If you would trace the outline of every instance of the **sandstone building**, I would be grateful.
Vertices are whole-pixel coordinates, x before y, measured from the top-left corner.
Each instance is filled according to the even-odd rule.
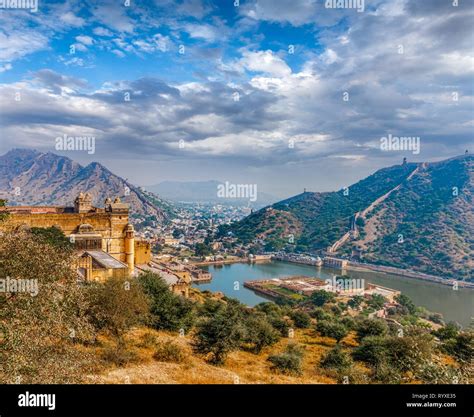
[[[137,274],[144,270],[135,265],[148,265],[151,261],[151,251],[150,244],[145,241],[136,240],[133,226],[129,221],[129,206],[121,202],[119,198],[112,200],[107,197],[103,208],[92,207],[92,196],[87,193],[80,193],[74,202],[74,207],[38,206],[9,206],[0,208],[9,214],[7,224],[14,227],[33,227],[44,228],[55,227],[61,230],[74,245],[78,255],[77,262],[77,268],[79,276],[86,280],[97,280],[101,281],[111,277],[124,277]],[[190,283],[180,282],[169,283],[173,291],[183,294],[183,284],[187,285]]]

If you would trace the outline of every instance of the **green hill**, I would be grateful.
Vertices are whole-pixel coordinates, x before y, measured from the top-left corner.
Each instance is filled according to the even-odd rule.
[[[421,164],[410,163],[382,169],[344,190],[324,193],[307,192],[277,203],[254,213],[239,222],[221,228],[219,232],[221,236],[232,234],[242,243],[256,245],[266,250],[285,250],[295,252],[313,252],[326,250],[352,229],[352,236],[337,249],[337,254],[359,258],[372,262],[467,280],[473,280],[474,254],[473,166],[474,157],[466,155],[437,163]],[[373,210],[365,210],[387,193],[386,198],[374,205]],[[361,215],[355,220],[356,213]]]

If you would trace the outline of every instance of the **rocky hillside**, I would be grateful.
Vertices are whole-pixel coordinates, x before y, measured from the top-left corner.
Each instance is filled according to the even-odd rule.
[[[42,153],[34,150],[20,149],[14,149],[0,157],[0,198],[7,199],[9,205],[17,204],[40,205],[71,205],[79,192],[86,191],[92,194],[94,204],[101,207],[106,197],[114,197],[118,196],[125,202],[130,203],[132,215],[137,215],[154,217],[159,221],[165,220],[172,212],[172,205],[155,195],[131,184],[122,178],[114,174],[98,162],[94,162],[84,167],[68,158],[51,153]]]
[[[358,258],[371,262],[411,269],[443,276],[474,281],[474,206],[473,202],[474,182],[474,157],[469,155],[459,157],[435,163],[414,164],[410,163],[382,169],[346,189],[337,192],[321,193],[306,192],[256,212],[241,221],[220,230],[221,235],[233,234],[242,243],[253,243],[268,250],[308,251],[327,251],[332,247],[337,255]],[[347,239],[340,239],[346,235]]]

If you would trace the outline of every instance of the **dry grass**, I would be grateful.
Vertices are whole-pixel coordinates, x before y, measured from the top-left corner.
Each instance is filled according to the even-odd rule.
[[[166,332],[140,328],[128,333],[126,337],[127,348],[134,352],[139,359],[141,363],[134,362],[122,367],[110,364],[99,374],[90,377],[91,383],[101,383],[124,384],[128,383],[161,384],[233,384],[237,383],[246,384],[332,384],[337,383],[335,379],[327,376],[324,371],[319,369],[319,362],[324,353],[333,346],[334,342],[327,338],[319,338],[312,329],[296,330],[293,339],[283,339],[275,345],[265,349],[258,355],[243,351],[237,351],[230,354],[224,366],[220,367],[210,365],[206,362],[204,357],[193,354],[191,347],[191,336],[185,336],[181,337],[175,334]],[[305,347],[305,355],[303,363],[303,372],[301,376],[290,376],[278,374],[270,370],[270,363],[266,361],[269,354],[279,353],[285,348],[290,340],[299,343]],[[182,363],[159,362],[152,358],[158,344],[162,344],[167,341],[171,341],[181,348],[187,359]],[[94,348],[98,354],[112,342],[103,336],[100,341],[102,346]]]

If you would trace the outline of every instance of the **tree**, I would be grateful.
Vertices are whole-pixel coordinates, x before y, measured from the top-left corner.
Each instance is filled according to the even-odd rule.
[[[324,290],[319,290],[321,291],[316,291],[312,293],[310,299],[313,304],[318,307],[321,307],[327,303],[332,302],[335,300],[335,295],[332,293],[328,292]]]
[[[253,345],[253,351],[258,355],[264,347],[273,345],[280,340],[281,336],[279,332],[271,324],[264,314],[256,315],[252,313],[245,321],[246,331],[245,341]]]
[[[407,309],[410,314],[414,315],[416,312],[416,307],[415,305],[409,297],[404,294],[401,294],[394,298],[398,303]]]
[[[338,322],[322,321],[317,322],[316,330],[321,334],[321,336],[334,338],[338,343],[348,334],[348,330],[342,323]]]
[[[73,250],[73,245],[70,241],[59,228],[53,226],[48,228],[41,228],[35,227],[31,228],[32,235],[36,237],[38,241],[52,245],[57,247],[65,251],[69,251]]]
[[[138,280],[144,292],[149,299],[150,309],[149,325],[156,329],[161,329],[175,331],[181,330],[188,331],[194,323],[194,306],[191,301],[173,293],[167,284],[159,275],[149,272],[139,275]]]
[[[302,371],[302,362],[304,355],[304,351],[299,345],[295,344],[288,344],[284,352],[277,354],[269,356],[267,360],[272,363],[271,369],[278,372],[285,374],[290,374],[301,375]]]
[[[132,327],[146,322],[149,314],[149,304],[147,298],[138,282],[132,280],[120,278],[110,278],[102,283],[91,283],[89,287],[89,291],[92,302],[89,310],[89,314],[94,324],[98,330],[105,330],[114,336],[119,344],[123,345],[123,334]]]
[[[242,314],[239,308],[232,304],[230,304],[216,311],[214,316],[204,318],[197,326],[193,347],[196,353],[211,354],[210,362],[216,365],[220,365],[224,363],[227,356],[230,352],[239,348],[242,340],[245,336],[245,329],[242,324]]]
[[[195,252],[195,255],[198,256],[202,257],[210,255],[212,253],[212,249],[211,251],[210,247],[203,243],[197,243],[194,248]]]
[[[361,295],[357,295],[353,297],[347,302],[348,306],[354,309],[358,308],[362,303],[364,301],[364,297],[360,296]]]
[[[350,355],[343,351],[340,344],[338,344],[323,357],[320,363],[320,367],[328,369],[333,369],[337,371],[342,371],[346,370],[351,367],[353,363]]]
[[[9,284],[8,290],[0,292],[0,383],[76,383],[84,380],[84,375],[91,372],[95,362],[93,357],[84,350],[74,348],[74,343],[92,342],[95,337],[93,326],[89,322],[86,313],[88,302],[83,285],[78,285],[76,273],[71,266],[74,260],[72,253],[62,251],[57,247],[40,241],[28,231],[3,231],[0,240],[0,280],[4,283],[22,282],[24,291],[20,291]]]
[[[456,323],[452,322],[445,324],[447,325],[436,330],[431,333],[440,339],[440,340],[444,340],[455,339],[459,332],[459,327]]]
[[[360,341],[368,336],[381,336],[385,335],[388,331],[388,327],[384,320],[376,319],[372,319],[366,318],[359,322],[356,326],[357,339]]]
[[[309,327],[311,323],[311,319],[309,315],[303,311],[299,310],[292,310],[289,315],[292,320],[293,320],[295,327],[300,328],[307,328]]]
[[[374,366],[381,364],[384,360],[387,354],[387,350],[384,337],[378,336],[369,336],[364,338],[359,346],[354,349],[353,354],[354,359],[362,361]]]
[[[386,298],[379,294],[372,294],[368,301],[367,300],[367,305],[377,310],[381,309],[387,301]]]

